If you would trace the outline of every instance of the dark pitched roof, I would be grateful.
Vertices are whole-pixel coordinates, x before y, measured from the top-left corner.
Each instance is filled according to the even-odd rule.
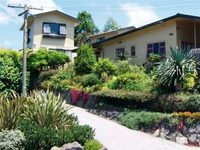
[[[98,45],[98,44],[102,44],[106,42],[110,41],[119,37],[121,37],[137,31],[139,31],[153,26],[156,25],[172,20],[178,18],[183,18],[187,19],[196,20],[200,21],[200,17],[199,16],[195,16],[183,14],[177,13],[178,14],[165,18],[160,20],[146,25],[142,26],[138,28],[133,29],[131,30],[118,35],[108,38],[102,41],[96,42],[92,44],[94,47]]]
[[[97,36],[105,34],[119,31],[128,29],[132,30],[130,29],[135,29],[137,27],[133,26],[128,26],[130,27],[126,27],[114,30],[100,33],[95,34],[87,36],[90,37]]]

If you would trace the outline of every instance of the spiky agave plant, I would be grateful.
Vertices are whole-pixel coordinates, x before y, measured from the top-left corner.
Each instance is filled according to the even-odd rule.
[[[48,92],[42,91],[33,91],[28,98],[28,99],[24,107],[24,110],[23,117],[42,127],[46,127],[65,128],[65,129],[68,127],[75,121],[69,114],[68,116],[68,111],[70,108],[68,105],[67,107],[65,103],[62,99],[60,95],[56,96],[53,92],[47,91]]]
[[[186,75],[190,74],[190,73],[198,75],[197,74],[197,63],[195,60],[193,55],[186,51],[181,49],[171,49],[170,54],[170,55],[166,60],[166,61],[161,64],[158,69],[158,75],[162,84],[167,86],[175,88],[179,86],[182,86],[182,84]]]

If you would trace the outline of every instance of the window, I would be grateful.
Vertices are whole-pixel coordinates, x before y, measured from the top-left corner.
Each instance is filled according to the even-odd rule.
[[[165,53],[165,42],[161,42],[159,43],[155,43],[147,44],[147,59],[149,57],[150,53],[158,54],[162,56],[165,55],[166,51]]]
[[[183,41],[181,43],[181,48],[184,50],[188,50],[188,51],[194,48],[194,44],[192,43],[187,42]]]
[[[46,35],[62,35],[60,36],[66,35],[66,25],[65,24],[51,23],[45,23],[47,22],[43,23],[43,33]]]
[[[97,42],[101,42],[101,41],[105,40],[105,37],[99,37],[101,38],[97,38]]]
[[[131,56],[135,56],[136,55],[135,46],[131,46]]]
[[[125,52],[125,48],[116,48],[116,54],[119,53],[124,53]]]

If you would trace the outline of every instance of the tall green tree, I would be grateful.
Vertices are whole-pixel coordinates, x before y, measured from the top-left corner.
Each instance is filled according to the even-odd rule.
[[[120,27],[117,22],[118,21],[115,21],[113,17],[109,17],[106,22],[104,26],[104,27],[103,31],[106,32],[115,30],[120,29]]]
[[[91,45],[86,44],[82,44],[78,50],[77,54],[77,58],[75,60],[75,67],[74,67],[76,74],[80,75],[84,74],[88,74],[91,73],[94,66],[96,62],[96,56],[93,49]]]
[[[94,23],[92,16],[89,12],[83,11],[81,12],[79,12],[77,18],[79,19],[80,23],[75,29],[75,43],[78,47],[79,46],[85,42],[86,42],[87,39],[86,38],[87,35],[92,34],[99,32],[99,29],[98,28]]]

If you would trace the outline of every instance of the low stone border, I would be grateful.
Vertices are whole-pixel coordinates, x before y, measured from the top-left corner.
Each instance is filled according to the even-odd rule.
[[[91,113],[99,116],[102,117],[115,121],[118,121],[119,117],[122,113],[123,112],[113,111],[102,110],[94,109],[88,109],[88,113],[89,111]]]
[[[180,144],[188,145],[192,145],[199,146],[200,148],[200,122],[199,122],[197,123],[196,123],[191,126],[184,126],[183,131],[179,131],[176,129],[177,130],[172,130],[168,127],[163,127],[159,128],[155,131],[154,131],[153,135],[157,137],[159,137],[170,140],[176,142]]]

